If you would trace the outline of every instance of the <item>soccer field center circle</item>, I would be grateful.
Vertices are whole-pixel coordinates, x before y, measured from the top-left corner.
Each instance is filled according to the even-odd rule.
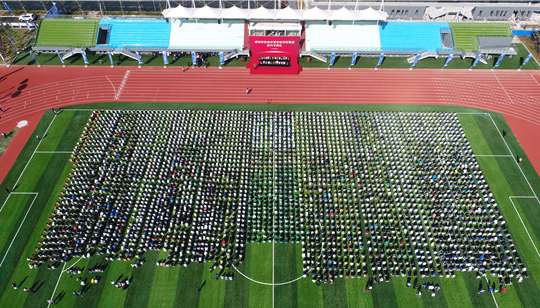
[[[300,276],[288,281],[284,282],[263,282],[252,278],[245,274],[241,271],[231,262],[231,266],[241,275],[245,278],[255,283],[262,284],[260,285],[276,286],[285,285],[296,282],[297,281],[303,278],[307,278],[309,276],[305,275],[300,275]],[[322,226],[319,220],[315,220],[317,223],[319,227],[319,232],[322,232],[323,230]],[[320,253],[317,259],[321,259],[324,249],[325,248],[322,248]],[[307,272],[309,273],[314,269],[313,267]],[[313,213],[313,211],[312,210],[308,208],[309,211]],[[272,262],[272,267],[274,267],[274,262]],[[322,240],[321,243],[323,243]]]

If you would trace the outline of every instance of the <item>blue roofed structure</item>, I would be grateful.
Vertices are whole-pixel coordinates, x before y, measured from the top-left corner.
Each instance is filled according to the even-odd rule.
[[[427,51],[434,52],[443,48],[443,32],[450,31],[450,26],[448,23],[436,22],[386,22],[379,27],[381,50],[404,51]]]
[[[96,47],[119,49],[127,48],[136,49],[167,49],[169,45],[170,34],[172,26],[163,19],[102,19],[99,28],[99,35]]]

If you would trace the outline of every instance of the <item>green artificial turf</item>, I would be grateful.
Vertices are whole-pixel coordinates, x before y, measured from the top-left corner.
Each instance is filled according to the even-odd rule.
[[[33,194],[8,195],[4,190],[0,191],[0,204],[6,204],[0,215],[0,261],[6,254],[9,243],[14,242],[0,270],[0,307],[44,307],[47,299],[66,293],[56,307],[273,307],[431,307],[497,307],[490,292],[477,294],[480,282],[486,287],[486,281],[476,279],[474,273],[458,272],[455,278],[424,278],[419,281],[439,282],[443,289],[433,298],[424,289],[421,297],[415,296],[415,290],[406,286],[407,277],[393,277],[389,283],[376,284],[371,292],[364,291],[368,278],[336,278],[333,284],[315,285],[309,277],[281,286],[271,286],[254,283],[236,274],[232,281],[216,280],[208,270],[209,264],[191,264],[187,267],[164,268],[154,265],[157,260],[165,257],[166,253],[154,251],[144,254],[147,263],[137,269],[132,268],[129,262],[119,261],[109,262],[98,256],[70,261],[64,266],[88,267],[99,263],[108,264],[104,272],[91,274],[86,269],[81,276],[61,273],[63,265],[53,271],[43,267],[34,271],[28,268],[26,258],[32,254],[70,170],[69,153],[36,153],[22,175],[16,192],[39,192],[32,206]],[[528,231],[536,246],[540,248],[540,223],[536,218],[540,213],[540,204],[533,198],[508,198],[512,196],[532,196],[531,185],[536,194],[540,191],[538,176],[502,117],[498,114],[458,115],[474,153],[481,155],[509,155],[505,157],[482,156],[477,158],[508,225],[521,257],[527,265],[531,277],[522,283],[514,282],[505,293],[494,295],[499,307],[536,307],[540,305],[540,266],[539,257],[527,233]],[[280,243],[248,244],[245,261],[237,267],[251,278],[265,282],[284,282],[300,276],[302,265],[300,245]],[[151,109],[192,108],[204,109],[344,111],[359,110],[404,111],[450,111],[468,113],[475,110],[461,107],[392,105],[377,106],[371,105],[274,105],[152,104],[105,103],[75,107]],[[77,141],[91,111],[74,111],[67,108],[56,119],[49,110],[38,125],[34,134],[44,135],[46,128],[52,123],[38,150],[48,152],[70,152]],[[31,138],[1,186],[12,188],[38,144],[38,139]],[[70,293],[82,288],[76,277],[100,277],[100,283],[91,285],[84,297],[79,298]],[[133,278],[133,284],[126,290],[117,289],[109,283],[117,280],[120,276]],[[13,290],[10,285],[24,280],[24,286],[40,287],[35,293],[26,293],[21,290]],[[529,184],[523,177],[515,159],[516,154],[525,158],[519,165],[527,176]],[[28,214],[18,234],[17,230],[28,210]],[[503,141],[501,134],[503,129],[508,132],[504,138],[508,146]],[[200,293],[195,289],[205,283]],[[488,274],[489,281],[497,281]]]
[[[99,19],[57,19],[50,18],[46,19],[41,19],[36,40],[36,46],[70,47],[93,47],[95,44],[99,23]]]
[[[472,50],[478,49],[478,42],[477,38],[482,36],[489,37],[510,37],[511,33],[510,28],[508,23],[450,23],[454,46],[455,49]]]

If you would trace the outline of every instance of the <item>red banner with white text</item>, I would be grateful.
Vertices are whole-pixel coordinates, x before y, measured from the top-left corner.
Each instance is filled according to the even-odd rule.
[[[296,36],[249,36],[250,48],[250,61],[247,65],[251,74],[298,74],[302,69],[298,63],[300,43],[300,37]]]

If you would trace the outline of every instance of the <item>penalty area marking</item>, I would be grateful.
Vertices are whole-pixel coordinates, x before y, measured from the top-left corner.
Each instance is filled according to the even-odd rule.
[[[538,198],[527,177],[523,171],[518,161],[517,160],[513,160],[516,166],[517,166],[526,182],[533,195],[534,196],[509,196],[509,199],[525,230],[540,260],[540,254],[535,244],[516,207],[512,199],[514,198],[517,199],[521,198],[534,199],[540,204],[540,200]],[[509,157],[514,157],[514,154],[506,141],[491,115],[491,114],[487,113],[483,113],[489,117],[494,126],[505,145],[509,153]]]

